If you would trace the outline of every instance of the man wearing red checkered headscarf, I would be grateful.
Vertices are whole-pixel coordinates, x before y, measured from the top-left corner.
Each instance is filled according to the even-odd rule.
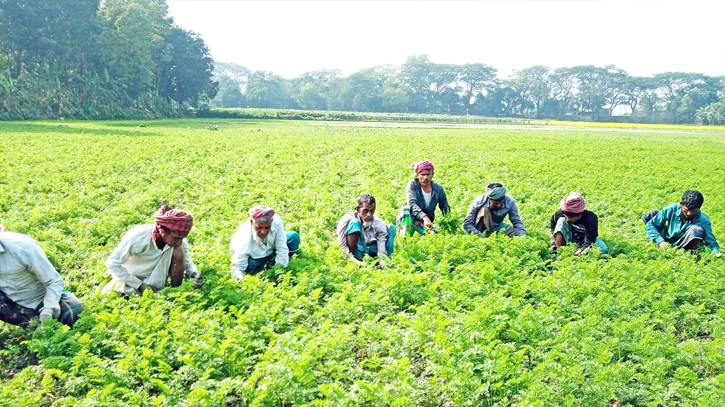
[[[178,287],[182,283],[184,275],[194,279],[194,287],[199,288],[202,284],[201,276],[189,256],[190,246],[186,239],[193,226],[193,218],[184,212],[163,204],[154,217],[154,225],[139,225],[129,230],[116,248],[106,261],[108,272],[112,277],[112,281],[105,286],[102,292],[116,291],[128,295],[142,292],[147,288],[156,291],[164,287],[170,277],[172,287]]]

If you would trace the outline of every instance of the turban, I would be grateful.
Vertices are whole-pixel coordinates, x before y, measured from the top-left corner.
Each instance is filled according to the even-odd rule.
[[[415,169],[416,174],[424,170],[428,169],[432,171],[434,170],[434,166],[430,160],[423,160],[423,161],[412,164],[411,167]]]
[[[487,192],[489,198],[493,200],[499,200],[503,198],[506,194],[507,190],[506,190],[505,186],[490,188],[490,183],[486,188],[486,194]]]
[[[182,211],[176,210],[166,205],[162,205],[161,207],[154,217],[157,231],[161,227],[183,236],[187,236],[189,233],[193,225],[193,218],[189,215]]]
[[[560,206],[563,212],[577,213],[582,213],[585,209],[585,200],[582,195],[577,192],[572,191],[569,195],[564,198],[560,201]]]
[[[275,213],[274,209],[271,208],[267,206],[262,205],[258,205],[249,210],[249,214],[252,219],[256,219],[265,216],[272,217]]]

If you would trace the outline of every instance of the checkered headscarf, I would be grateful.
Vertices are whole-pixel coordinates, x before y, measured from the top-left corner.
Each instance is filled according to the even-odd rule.
[[[249,214],[252,219],[256,219],[264,216],[273,217],[275,213],[274,209],[264,205],[258,205],[249,210]]]
[[[160,228],[162,227],[173,232],[185,237],[188,235],[193,225],[193,217],[182,211],[176,210],[167,205],[163,204],[154,217],[155,223],[154,237],[160,236]]]

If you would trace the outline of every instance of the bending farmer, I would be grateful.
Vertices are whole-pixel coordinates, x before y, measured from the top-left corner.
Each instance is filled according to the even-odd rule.
[[[700,209],[704,201],[704,196],[697,190],[688,190],[683,194],[682,199],[679,203],[673,203],[667,206],[661,211],[653,210],[645,214],[642,218],[646,225],[646,230],[650,239],[660,248],[669,244],[681,249],[693,250],[699,245],[703,243],[709,247],[712,253],[718,252],[720,248],[715,237],[712,232],[711,223],[709,219]]]
[[[200,288],[202,284],[201,276],[189,256],[190,247],[186,239],[193,225],[193,217],[164,204],[155,215],[155,225],[140,225],[132,228],[124,235],[119,244],[105,262],[112,279],[102,290],[102,294],[114,291],[128,295],[142,292],[146,289],[157,291],[165,286],[170,276],[172,288],[181,285],[184,275],[194,279],[194,288]]]
[[[406,190],[407,206],[402,207],[399,211],[397,218],[397,222],[398,231],[401,236],[412,236],[416,231],[422,235],[426,234],[426,228],[434,232],[432,223],[435,219],[435,210],[438,205],[444,217],[450,212],[450,207],[448,203],[446,195],[442,186],[432,180],[434,173],[434,167],[430,160],[426,160],[412,164],[416,174],[416,178],[407,183]]]
[[[273,261],[283,267],[287,267],[290,258],[300,247],[300,236],[296,231],[286,232],[281,217],[270,207],[259,205],[249,210],[250,219],[242,223],[231,239],[230,248],[233,254],[231,258],[232,266],[231,277],[241,279],[247,274],[254,275],[269,267]]]
[[[550,225],[552,234],[552,241],[550,245],[552,252],[556,255],[557,248],[565,245],[571,242],[575,243],[578,248],[573,255],[578,255],[596,243],[602,253],[608,253],[608,248],[604,242],[598,237],[598,217],[592,212],[585,209],[585,200],[581,194],[572,191],[569,195],[563,198],[560,202],[560,208],[552,216]]]

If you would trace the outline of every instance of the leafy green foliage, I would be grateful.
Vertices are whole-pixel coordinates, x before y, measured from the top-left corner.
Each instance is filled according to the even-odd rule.
[[[1,125],[0,220],[6,228],[36,237],[68,286],[90,309],[71,331],[54,320],[39,329],[0,325],[0,406],[129,406],[133,405],[310,406],[597,406],[720,405],[725,397],[725,314],[723,308],[725,265],[721,257],[656,248],[647,241],[640,215],[678,200],[685,189],[698,188],[705,196],[704,212],[711,218],[716,236],[724,236],[722,134],[714,132],[581,129],[558,130],[517,127],[441,128],[399,124],[357,127],[341,123],[198,119],[181,121],[131,122],[6,123]],[[192,290],[191,283],[128,299],[98,293],[106,281],[104,261],[129,227],[148,221],[164,201],[195,216],[191,256],[206,279],[202,290]],[[398,240],[384,272],[370,259],[363,268],[343,259],[333,237],[335,224],[361,192],[372,192],[378,200],[377,215],[390,223],[405,201],[404,186],[414,175],[408,164],[426,157],[436,164],[435,180],[444,186],[453,210],[448,217],[435,218],[439,234]],[[262,203],[272,206],[302,238],[301,250],[286,269],[275,267],[255,277],[231,281],[228,242],[249,207]],[[560,198],[572,190],[581,191],[600,220],[600,236],[610,245],[611,255],[572,256],[573,248],[563,248],[556,264],[550,256],[548,222]],[[502,235],[481,239],[465,234],[460,227],[469,204],[491,180],[504,182],[517,203],[529,235],[511,240]]]

